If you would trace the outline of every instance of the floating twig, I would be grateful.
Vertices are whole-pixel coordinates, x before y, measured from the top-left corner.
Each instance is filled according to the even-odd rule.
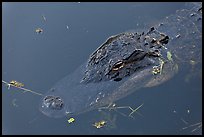
[[[103,107],[99,108],[99,110],[104,109],[108,109],[110,110],[108,111],[113,110],[119,113],[124,116],[127,116],[126,114],[123,113],[119,111],[116,110],[119,109],[130,109],[131,111],[129,115],[128,116],[131,117],[132,117],[133,119],[132,114],[136,112],[137,113],[140,115],[142,115],[136,111],[138,110],[144,105],[142,104],[135,109],[131,108],[133,107],[127,106],[118,106],[117,108],[116,104],[110,104],[106,107]]]
[[[34,94],[42,96],[42,94],[28,89],[21,87],[25,85],[19,85],[19,82],[15,84],[12,83],[15,82],[13,83],[18,82],[16,81],[12,81],[9,83],[3,80],[2,79],[2,83],[6,84],[8,87],[9,90],[10,88],[10,86],[23,90],[25,92],[30,92]],[[20,84],[22,84],[21,82]]]
[[[187,129],[191,127],[197,127],[195,128],[192,130],[191,131],[191,132],[195,132],[197,130],[202,127],[202,122],[197,122],[199,123],[192,124],[188,126],[182,128],[182,130],[183,130]]]

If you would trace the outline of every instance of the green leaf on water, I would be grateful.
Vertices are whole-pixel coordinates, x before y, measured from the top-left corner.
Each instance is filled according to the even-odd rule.
[[[168,60],[173,61],[171,52],[169,51],[167,51],[167,56]]]
[[[70,123],[72,123],[76,120],[75,119],[71,117],[71,118],[67,120],[69,124]]]

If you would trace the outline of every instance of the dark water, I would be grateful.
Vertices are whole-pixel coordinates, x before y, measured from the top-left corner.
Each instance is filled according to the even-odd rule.
[[[135,30],[148,27],[157,24],[160,20],[176,11],[184,6],[184,3],[76,3],[3,3],[2,18],[3,37],[2,56],[2,79],[6,81],[15,80],[24,83],[27,88],[40,92],[43,94],[56,82],[65,76],[71,73],[87,59],[92,52],[106,40],[109,36],[130,30]],[[159,86],[150,88],[142,89],[116,102],[117,106],[130,106],[135,108],[142,104],[143,105],[138,112],[133,114],[134,118],[123,116],[121,113],[113,111],[98,112],[97,110],[85,113],[74,117],[76,122],[69,124],[67,121],[68,117],[57,119],[47,117],[39,111],[40,96],[29,93],[24,93],[14,88],[8,89],[2,84],[2,134],[202,134],[202,127],[194,131],[198,126],[186,127],[201,122],[202,118],[202,90],[202,77],[194,77],[188,80],[186,75],[179,73],[174,78]],[[103,119],[108,121],[106,126],[100,129],[96,129],[92,124]],[[128,108],[117,110],[127,115],[131,112]],[[35,28],[43,28],[43,34],[36,34]],[[42,19],[44,15],[46,20]]]

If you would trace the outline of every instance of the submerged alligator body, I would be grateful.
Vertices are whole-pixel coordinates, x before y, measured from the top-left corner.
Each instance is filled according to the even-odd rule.
[[[87,62],[82,65],[74,72],[55,84],[46,94],[40,102],[40,111],[46,115],[52,117],[61,117],[67,114],[77,114],[97,108],[114,102],[119,99],[124,97],[142,87],[150,87],[158,85],[168,80],[177,73],[177,64],[180,63],[180,58],[187,60],[193,59],[200,60],[200,67],[202,64],[201,53],[202,45],[202,3],[186,3],[185,9],[179,10],[173,15],[166,17],[161,23],[146,30],[138,32],[124,32],[110,37],[97,49],[90,56]]]

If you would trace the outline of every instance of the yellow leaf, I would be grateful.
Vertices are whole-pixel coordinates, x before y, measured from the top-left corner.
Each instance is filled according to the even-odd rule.
[[[72,123],[76,120],[74,118],[70,118],[69,120],[68,118],[68,123]]]

